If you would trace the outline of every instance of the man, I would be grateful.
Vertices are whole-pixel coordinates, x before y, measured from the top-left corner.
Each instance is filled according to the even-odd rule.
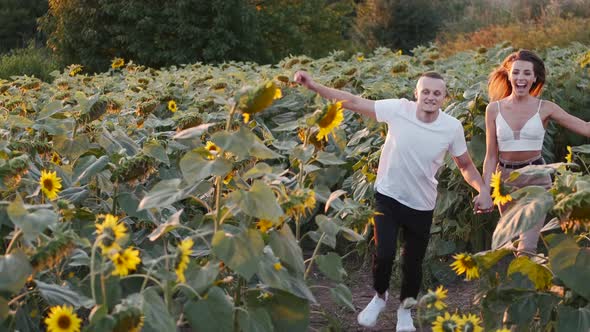
[[[442,76],[434,72],[424,73],[418,80],[415,92],[416,102],[405,99],[390,99],[373,101],[316,83],[306,72],[297,72],[294,78],[296,82],[328,99],[342,101],[344,108],[388,124],[388,131],[380,158],[375,185],[376,209],[380,214],[375,217],[375,232],[376,254],[373,260],[373,284],[376,294],[369,304],[358,316],[359,324],[369,327],[374,326],[381,311],[385,309],[392,267],[394,261],[398,230],[402,229],[405,242],[403,247],[402,278],[400,297],[401,304],[397,312],[396,331],[415,331],[410,310],[417,297],[422,279],[422,262],[427,248],[437,193],[435,174],[442,164],[447,151],[451,153],[466,182],[481,193],[475,198],[475,210],[480,211],[490,210],[493,206],[489,188],[484,183],[469,155],[460,121],[440,110],[446,95],[446,86]]]

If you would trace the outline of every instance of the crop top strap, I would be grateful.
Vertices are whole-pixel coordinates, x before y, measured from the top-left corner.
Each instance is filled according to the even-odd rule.
[[[497,106],[499,114],[501,110],[500,107],[500,101],[497,101]]]
[[[537,111],[537,113],[539,113],[541,106],[543,100],[541,99],[539,99],[539,103]]]

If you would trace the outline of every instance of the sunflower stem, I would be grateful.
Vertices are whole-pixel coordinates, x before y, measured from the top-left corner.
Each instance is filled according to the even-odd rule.
[[[10,242],[6,250],[5,254],[7,255],[11,250],[14,243],[16,243],[16,240],[23,234],[21,229],[19,228],[18,227]]]
[[[108,311],[108,306],[107,299],[105,282],[105,278],[103,274],[103,272],[101,269],[100,275],[101,287],[101,291],[103,299],[103,305],[105,306],[106,310],[107,313]],[[104,263],[104,259],[103,261],[102,263]],[[101,264],[102,267],[103,264]]]
[[[304,280],[307,280],[307,278],[311,270],[311,268],[313,265],[315,258],[316,257],[323,240],[326,234],[324,231],[320,237],[320,239],[319,239],[315,249],[310,260],[307,268],[304,274]]]
[[[36,288],[35,290],[29,291],[27,291],[16,296],[7,303],[7,307],[9,307],[16,302],[22,298],[37,291]]]
[[[241,298],[241,291],[243,282],[242,278],[238,276],[237,284],[234,297],[234,304],[238,307],[240,306]],[[238,315],[234,315],[234,331],[239,331],[240,329],[239,328]]]
[[[104,234],[97,237],[97,238],[93,244],[91,251],[90,272],[91,290],[92,298],[96,306],[97,304],[97,299],[95,287],[95,254],[98,244],[102,239],[105,235]]]
[[[126,275],[128,276],[123,276],[120,278],[121,280],[130,278],[139,277],[143,278],[147,281],[148,280],[152,281],[156,284],[162,288],[162,285],[159,280],[147,274],[139,274],[135,273],[137,274]]]
[[[78,123],[76,120],[75,122],[72,134],[72,139],[73,141],[76,137],[76,136],[77,131]]]
[[[216,177],[216,196],[215,201],[216,211],[216,215],[214,227],[214,233],[216,233],[217,232],[220,225],[221,219],[221,213],[220,204],[221,196],[222,184],[223,180],[221,176]]]
[[[119,185],[117,180],[114,185],[113,199],[112,206],[112,210],[111,214],[114,215],[116,215],[117,206],[117,202],[118,188]]]
[[[234,104],[231,109],[229,115],[227,119],[226,124],[225,130],[228,131],[229,131],[231,124],[231,120],[236,111],[237,107],[237,103],[234,103]]]

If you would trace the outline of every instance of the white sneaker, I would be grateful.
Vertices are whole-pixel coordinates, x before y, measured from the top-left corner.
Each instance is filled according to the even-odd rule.
[[[362,312],[358,315],[357,320],[359,324],[365,327],[373,327],[376,325],[377,319],[380,313],[385,309],[388,296],[388,292],[385,293],[385,301],[376,294]]]
[[[396,332],[410,332],[417,331],[413,324],[410,307],[412,306],[411,301],[415,302],[414,298],[406,298],[400,306],[397,311],[397,317]]]

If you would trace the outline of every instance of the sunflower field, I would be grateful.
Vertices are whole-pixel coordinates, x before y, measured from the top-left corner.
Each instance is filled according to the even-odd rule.
[[[321,83],[372,99],[412,97],[416,78],[424,71],[437,70],[446,77],[450,97],[445,111],[463,122],[471,156],[480,170],[485,152],[486,75],[513,49],[507,44],[442,58],[435,47],[417,47],[412,56],[382,48],[366,55],[335,52],[321,60],[296,55],[271,66],[234,62],[213,66],[198,63],[156,70],[117,58],[107,72],[90,75],[78,64],[55,73],[51,84],[29,76],[0,81],[0,230],[3,251],[0,260],[0,327],[6,331],[308,331],[312,313],[324,313],[310,279],[313,270],[330,280],[329,292],[334,302],[353,312],[355,300],[346,281],[345,256],[352,251],[365,258],[372,235],[373,183],[386,127],[342,109],[341,102],[324,100],[291,81],[296,70],[306,70]],[[553,173],[554,185],[549,192],[533,186],[510,192],[509,183],[497,183],[499,191],[515,200],[515,207],[498,221],[498,215],[473,215],[471,201],[475,193],[464,181],[450,158],[439,174],[439,195],[428,256],[430,276],[443,283],[462,273],[478,282],[478,312],[465,312],[445,305],[445,289],[427,292],[418,302],[420,320],[440,331],[496,329],[586,331],[590,328],[590,254],[588,232],[590,215],[590,144],[558,127],[549,127],[543,153],[550,165],[526,167],[521,173]],[[543,98],[552,100],[573,114],[588,120],[590,100],[589,50],[585,45],[573,44],[566,48],[540,51],[550,72]],[[505,246],[516,234],[531,227],[535,217],[547,213],[553,218],[544,228],[544,250],[533,258],[517,257]],[[333,328],[333,320],[327,319],[325,330]]]

